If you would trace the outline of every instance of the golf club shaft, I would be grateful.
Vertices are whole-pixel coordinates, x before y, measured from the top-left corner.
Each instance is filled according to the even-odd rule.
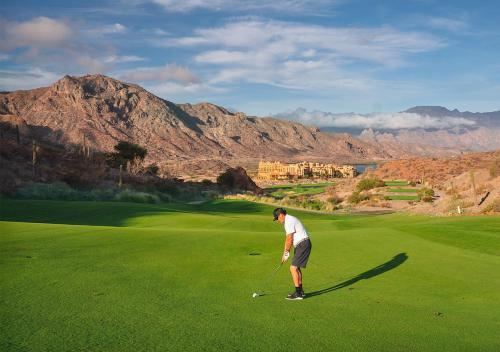
[[[262,282],[260,286],[260,288],[264,288],[265,285],[274,277],[281,267],[283,263],[280,263],[267,278],[265,278]]]

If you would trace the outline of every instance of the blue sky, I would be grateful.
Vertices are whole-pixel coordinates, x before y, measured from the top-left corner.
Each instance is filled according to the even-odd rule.
[[[472,111],[491,111],[500,109],[500,1],[450,1],[416,0],[399,1],[323,0],[285,0],[265,1],[205,0],[39,1],[8,1],[3,2],[0,17],[0,90],[24,89],[48,85],[65,74],[103,73],[125,81],[137,83],[161,97],[178,103],[207,101],[250,114],[262,116],[302,108],[330,112],[395,112],[417,105],[438,105]]]

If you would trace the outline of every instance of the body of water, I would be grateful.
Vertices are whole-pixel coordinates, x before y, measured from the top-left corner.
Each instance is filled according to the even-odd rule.
[[[358,174],[360,174],[364,172],[367,168],[376,169],[377,165],[378,164],[372,163],[368,163],[370,164],[354,164],[355,167]]]

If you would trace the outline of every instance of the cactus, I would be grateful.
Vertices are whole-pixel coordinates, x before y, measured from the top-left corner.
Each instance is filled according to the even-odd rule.
[[[122,174],[123,166],[124,165],[120,164],[119,171],[119,178],[118,187],[121,188],[122,188]]]
[[[475,180],[474,171],[472,170],[470,170],[470,175],[471,183],[473,190],[474,200],[474,204],[477,204],[477,194]]]
[[[86,136],[84,132],[83,136],[83,140],[82,151],[83,156],[85,157],[86,153]]]
[[[35,140],[33,140],[32,143],[32,162],[33,176],[36,176],[36,166],[38,159],[38,154],[39,148]]]

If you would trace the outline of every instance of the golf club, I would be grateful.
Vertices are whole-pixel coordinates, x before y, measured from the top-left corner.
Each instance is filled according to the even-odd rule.
[[[280,263],[262,282],[259,286],[261,287],[259,288],[264,288],[270,281],[271,279],[275,277],[276,273],[278,272],[281,267],[283,263]],[[262,296],[263,294],[262,289],[259,293],[259,291],[252,294],[252,297],[255,298],[259,296]]]

